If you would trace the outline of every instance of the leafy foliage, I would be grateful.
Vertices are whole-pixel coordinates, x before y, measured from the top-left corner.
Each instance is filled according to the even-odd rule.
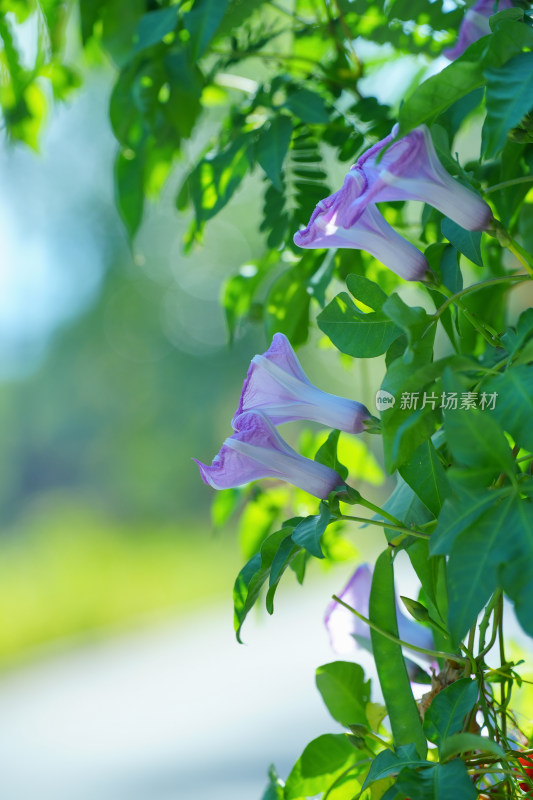
[[[4,2],[0,14],[0,40],[3,46],[0,52],[0,61],[2,68],[2,79],[0,83],[0,104],[2,111],[3,125],[10,140],[22,142],[37,150],[48,108],[46,93],[43,89],[43,80],[51,87],[55,100],[65,100],[72,90],[80,85],[80,73],[61,57],[68,14],[67,5],[59,0],[48,0],[42,7],[36,42],[29,59],[23,54],[16,35],[15,25],[27,21],[29,17],[36,14],[34,3]]]
[[[384,468],[397,484],[379,507],[351,485],[357,471],[338,454],[339,430],[329,433],[314,456],[348,482],[317,503],[297,493],[298,515],[283,521],[290,495],[278,489],[221,496],[212,515],[222,525],[245,503],[240,525],[246,560],[234,586],[235,627],[239,641],[244,620],[263,592],[269,614],[281,579],[289,566],[302,582],[310,559],[330,562],[346,547],[339,530],[364,518],[345,512],[359,505],[373,513],[367,524],[383,528],[389,548],[375,562],[367,618],[354,608],[356,618],[370,626],[370,642],[386,709],[371,703],[369,684],[358,664],[338,661],[318,668],[316,684],[334,720],[349,731],[318,737],[305,748],[284,784],[271,769],[264,800],[347,799],[368,791],[373,800],[471,798],[480,795],[519,797],[519,783],[509,753],[522,735],[509,705],[512,685],[521,679],[504,651],[503,595],[511,601],[523,630],[533,636],[530,610],[533,603],[533,434],[533,317],[527,305],[527,286],[532,277],[533,83],[533,18],[525,3],[490,16],[485,32],[444,68],[433,68],[430,61],[455,41],[459,24],[471,25],[472,9],[412,0],[271,3],[264,0],[191,0],[171,2],[79,0],[81,42],[87,53],[103,51],[117,69],[109,116],[118,145],[115,169],[116,202],[131,240],[141,228],[148,200],[158,197],[179,160],[183,171],[175,205],[191,218],[183,249],[200,247],[205,230],[221,212],[230,216],[243,187],[253,187],[261,207],[253,259],[227,275],[222,300],[232,342],[261,322],[268,338],[281,331],[298,347],[318,328],[346,362],[380,357],[382,416],[366,420],[369,432],[382,434]],[[64,57],[65,4],[49,1],[39,6],[5,2],[0,13],[2,75],[0,99],[7,135],[37,148],[46,108],[43,79],[49,80],[56,98],[62,101],[80,80]],[[329,189],[340,185],[338,162],[354,161],[365,152],[350,178],[360,177],[388,223],[424,253],[429,269],[414,293],[365,251],[325,249],[299,251],[292,236],[312,220],[326,231],[357,225],[350,199],[341,214]],[[366,153],[398,120],[397,141],[426,124],[451,187],[461,184],[474,205],[488,201],[493,218],[476,226],[435,200],[445,180],[433,169],[421,176],[407,157],[398,164],[386,161],[394,150]],[[421,584],[421,596],[404,600],[414,619],[433,633],[434,651],[401,639],[394,589],[395,558],[405,549]],[[430,695],[415,703],[404,648],[430,656],[435,670]],[[25,60],[13,32],[17,24],[42,11],[36,54]],[[507,298],[512,287],[520,285],[521,315],[516,319]],[[484,658],[498,640],[500,669],[489,668]],[[400,93],[387,85],[392,70],[404,79]],[[463,158],[464,133],[472,120],[469,159]],[[425,206],[416,205],[420,185],[430,183]],[[386,713],[391,731],[389,740],[380,725]],[[426,761],[428,741],[438,747]],[[376,175],[364,172],[368,158]]]
[[[341,352],[354,357],[374,357],[385,353],[393,342],[397,339],[401,331],[388,316],[380,311],[383,299],[373,299],[367,296],[367,304],[375,310],[367,313],[361,311],[346,292],[342,292],[334,298],[328,306],[322,311],[317,320],[321,329]]]
[[[357,725],[368,726],[366,711],[366,706],[370,699],[370,682],[364,680],[364,671],[359,665],[349,662],[337,661],[318,668],[316,674],[316,683],[325,703],[333,718],[347,728]]]
[[[476,682],[468,679],[460,679],[444,689],[434,697],[426,713],[424,720],[424,731],[428,740],[438,744],[452,735],[461,731],[463,727],[466,715],[471,712],[476,702],[478,694],[478,688]]]
[[[300,800],[300,798],[311,797],[329,790],[342,775],[349,769],[357,769],[363,757],[362,753],[356,749],[345,734],[325,734],[312,741],[305,749],[289,775],[284,790],[284,799],[289,800]]]

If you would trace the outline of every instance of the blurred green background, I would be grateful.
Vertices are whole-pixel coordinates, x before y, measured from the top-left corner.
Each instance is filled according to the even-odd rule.
[[[31,654],[37,645],[81,632],[94,632],[133,622],[156,612],[168,614],[192,604],[198,606],[231,589],[231,578],[241,566],[235,536],[211,536],[209,506],[211,493],[201,484],[192,456],[209,458],[218,448],[238,395],[246,354],[257,349],[251,340],[228,347],[218,296],[225,274],[254,255],[253,232],[257,210],[252,186],[242,194],[229,214],[214,222],[202,250],[184,259],[179,244],[186,225],[166,198],[153,207],[132,253],[114,206],[112,161],[115,149],[106,113],[113,76],[102,66],[87,73],[85,86],[68,104],[52,110],[39,155],[20,145],[2,145],[1,159],[3,178],[0,201],[3,210],[1,396],[2,457],[0,567],[0,665]]]
[[[261,324],[249,328],[229,346],[219,296],[224,279],[262,251],[257,232],[260,215],[259,177],[248,180],[229,206],[208,226],[203,247],[184,257],[180,243],[190,220],[176,211],[173,198],[182,173],[178,167],[157,203],[150,206],[134,246],[130,247],[114,204],[112,160],[116,151],[106,114],[113,75],[105,66],[88,68],[83,88],[50,114],[39,155],[20,145],[3,145],[0,160],[4,177],[0,200],[3,209],[1,395],[2,462],[0,565],[0,667],[42,653],[42,646],[142,623],[230,597],[233,581],[243,562],[234,521],[214,535],[210,512],[213,492],[202,484],[192,456],[208,462],[230,431],[230,424],[250,358],[268,346]],[[339,379],[336,352],[322,350],[322,362],[303,353],[302,362],[319,385],[371,402],[369,382],[348,365]],[[383,480],[374,460],[362,463],[374,486]],[[268,508],[259,521],[249,514],[248,526],[268,524]],[[196,140],[184,164],[203,142]],[[208,117],[203,136],[211,134]],[[359,443],[358,460],[366,451]]]
[[[115,207],[113,164],[118,147],[110,128],[109,102],[117,72],[92,40],[81,50],[78,15],[72,14],[67,27],[65,60],[81,72],[81,86],[59,103],[47,97],[48,115],[39,137],[39,154],[17,142],[1,145],[0,235],[0,393],[2,481],[0,485],[0,668],[33,657],[49,647],[179,614],[223,599],[229,604],[235,574],[280,517],[288,497],[266,494],[214,532],[210,508],[214,492],[202,484],[193,457],[209,462],[227,435],[250,358],[269,346],[261,321],[239,326],[230,346],[220,296],[225,281],[265,253],[264,236],[261,232],[263,181],[259,170],[247,177],[228,205],[207,225],[202,245],[184,256],[182,242],[191,220],[190,213],[177,212],[175,198],[183,178],[227,114],[229,102],[241,97],[240,89],[211,87],[201,96],[205,107],[192,139],[182,143],[182,156],[156,201],[147,200],[142,226],[131,245]],[[383,371],[382,359],[356,360],[338,354],[315,328],[300,360],[317,386],[362,401],[372,410]],[[376,436],[344,437],[342,446],[352,479],[370,500],[382,502],[392,487],[379,466],[382,451]],[[427,62],[397,53],[394,81],[379,49],[368,53],[365,89],[381,102],[396,102]],[[279,65],[253,59],[234,65],[241,81],[265,79]],[[311,458],[320,442],[294,424],[282,434]],[[378,530],[351,536],[361,558],[375,553],[384,543]],[[346,168],[326,144],[320,152],[332,186],[339,186]],[[15,28],[18,47],[33,49],[32,17]],[[317,503],[300,491],[295,497],[297,513],[314,513]],[[215,514],[220,518],[244,500],[239,493],[222,499]],[[353,557],[355,550],[340,547],[335,557]],[[131,31],[125,26],[120,36],[131,45]],[[280,263],[273,271],[270,282],[288,265]],[[124,6],[135,21],[140,9]],[[265,27],[273,12],[261,9]]]
[[[83,56],[73,15],[68,55],[82,72],[82,86],[61,103],[49,102],[38,153],[21,144],[0,145],[0,670],[4,672],[4,762],[14,761],[17,788],[27,765],[37,755],[51,772],[72,760],[69,738],[84,752],[91,770],[105,777],[105,760],[97,748],[120,763],[120,745],[127,751],[129,731],[145,731],[156,752],[166,737],[169,759],[156,770],[158,782],[170,765],[206,773],[204,736],[215,740],[219,761],[211,764],[214,787],[224,765],[242,779],[244,764],[262,781],[271,746],[263,762],[263,743],[258,734],[277,742],[288,763],[303,742],[296,738],[289,745],[291,714],[303,729],[320,703],[313,686],[313,662],[298,668],[297,655],[320,642],[330,652],[321,616],[331,593],[327,580],[313,593],[319,611],[307,628],[283,594],[297,584],[290,571],[280,591],[279,612],[268,624],[273,643],[277,617],[287,618],[291,651],[282,637],[274,643],[264,645],[280,665],[280,684],[288,690],[285,719],[263,689],[270,676],[258,643],[238,650],[231,629],[231,587],[244,562],[280,517],[316,513],[316,499],[279,485],[271,492],[253,489],[254,500],[241,514],[247,492],[215,493],[202,483],[193,457],[208,463],[231,432],[230,422],[251,357],[269,346],[262,322],[239,326],[230,346],[220,299],[224,281],[265,253],[260,229],[264,185],[260,170],[247,177],[228,205],[207,225],[203,244],[185,256],[181,244],[192,219],[177,211],[175,198],[184,176],[216,132],[236,89],[217,94],[213,86],[202,97],[206,105],[191,141],[184,142],[182,157],[156,200],[147,200],[142,226],[131,245],[116,211],[113,163],[119,148],[110,127],[108,103],[118,72],[89,44]],[[310,343],[298,353],[311,380],[324,389],[363,401],[373,411],[374,395],[381,382],[382,358],[359,361],[340,355],[312,325]],[[46,694],[46,655],[128,630],[151,629],[146,638],[125,646],[122,662],[104,659],[99,673],[98,648],[78,649],[85,668],[72,670],[72,694],[59,665],[58,682],[67,684],[67,692]],[[380,437],[342,435],[339,459],[350,467],[350,481],[366,498],[381,504],[393,488],[381,469]],[[395,106],[407,86],[428,66],[420,57],[402,56],[402,64],[378,48],[364,53],[371,73],[365,77],[365,92]],[[349,530],[350,540],[329,540],[329,556],[349,560],[329,581],[337,592],[355,565],[385,546],[382,530],[370,528]],[[311,458],[327,432],[284,426],[283,436]],[[347,165],[339,162],[332,147],[321,147],[322,163],[333,186],[339,186]],[[18,667],[33,660],[44,671],[44,687],[34,696]],[[158,620],[180,619],[180,630],[168,626],[168,642],[183,641],[183,650],[157,649]],[[138,778],[142,765],[133,746],[124,762],[125,787]],[[127,669],[135,646],[142,657],[153,650],[151,670],[145,664],[133,682]],[[261,80],[269,71],[259,60],[238,64],[238,75]],[[218,727],[204,726],[204,705],[221,708]],[[264,698],[280,727],[269,731],[266,709],[257,711],[255,694]],[[249,699],[226,711],[222,699],[242,697],[243,687],[251,688]],[[398,289],[407,299],[426,302],[416,288],[403,286]],[[222,627],[230,661],[213,635],[214,628]],[[183,729],[181,738],[166,733],[164,718]],[[182,744],[191,740],[197,749],[199,762],[190,758]],[[43,746],[56,729],[56,756]],[[300,708],[292,705],[295,684],[303,688]],[[254,745],[262,760],[258,768],[245,748]],[[312,562],[306,583],[312,582],[322,565]],[[146,696],[150,714],[143,717],[139,698]],[[124,707],[112,701],[123,689]],[[20,699],[9,717],[11,695]],[[172,776],[172,792],[184,776]],[[75,705],[80,694],[90,710]],[[102,675],[114,677],[107,691]],[[191,637],[186,623],[200,629]],[[24,25],[17,32],[23,47]],[[155,796],[151,783],[145,796]]]
[[[211,519],[212,490],[202,485],[193,457],[209,462],[227,435],[250,358],[269,347],[261,321],[239,328],[230,346],[220,296],[224,281],[264,253],[264,233],[260,233],[263,181],[259,170],[245,180],[230,202],[207,226],[202,246],[184,256],[182,244],[191,216],[176,210],[175,197],[184,176],[211,137],[217,133],[231,101],[242,97],[238,88],[204,92],[202,117],[156,202],[148,200],[141,228],[131,246],[115,206],[113,164],[118,149],[109,123],[109,103],[116,72],[92,40],[81,53],[79,18],[73,13],[67,25],[62,63],[76,64],[82,84],[60,104],[47,97],[48,115],[39,135],[39,154],[21,143],[2,144],[0,313],[0,415],[2,474],[0,489],[0,668],[42,653],[45,648],[178,614],[222,599],[229,604],[233,581],[244,561],[279,517],[288,498],[266,495],[215,532]],[[316,329],[300,356],[310,378],[322,388],[358,399],[372,409],[383,370],[382,359],[356,361],[339,355]],[[345,437],[342,445],[352,478],[369,498],[379,502],[387,496],[377,437]],[[378,78],[366,77],[366,89],[384,103],[398,97],[422,66],[405,55],[393,80],[378,80],[383,66],[380,53],[368,53],[368,67]],[[279,65],[253,59],[234,65],[240,80],[262,80]],[[296,425],[284,428],[284,436],[311,458],[320,443]],[[346,166],[339,162],[332,147],[323,146],[321,155],[333,185],[340,185]],[[35,16],[14,26],[18,47],[34,52]],[[361,557],[382,547],[380,534],[352,536]],[[316,503],[300,491],[295,497],[298,512],[314,513]],[[120,64],[121,52],[108,30],[107,47]],[[261,9],[265,30],[280,11]],[[130,43],[131,33],[126,24],[116,40]],[[353,556],[356,550],[339,548],[336,557]],[[123,7],[136,23],[139,8]],[[58,80],[69,78],[54,62]],[[217,517],[227,516],[223,499]],[[238,495],[225,504],[243,503]]]

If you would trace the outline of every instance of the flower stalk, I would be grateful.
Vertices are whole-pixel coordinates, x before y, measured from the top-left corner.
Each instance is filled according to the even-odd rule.
[[[333,595],[332,599],[352,613],[359,619],[371,628],[386,638],[401,646],[419,653],[436,658],[441,658],[447,660],[455,661],[459,663],[467,663],[468,659],[462,656],[441,651],[434,650],[417,646],[398,638],[382,629],[371,620],[361,614],[342,600],[337,595]]]

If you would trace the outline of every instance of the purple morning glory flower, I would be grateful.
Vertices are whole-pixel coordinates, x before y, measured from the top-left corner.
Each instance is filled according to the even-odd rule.
[[[416,200],[424,202],[436,208],[459,225],[468,230],[485,230],[490,224],[492,213],[488,205],[475,193],[452,178],[439,161],[428,128],[423,124],[389,146],[378,162],[378,156],[396,135],[398,127],[394,126],[391,134],[362,155],[352,170],[359,173],[362,187],[357,198],[351,204],[348,212],[353,224],[363,215],[369,203],[400,200]]]
[[[370,647],[370,635],[369,626],[333,599],[327,608],[324,620],[332,648],[338,655],[353,655],[358,645],[353,637],[356,636],[363,641],[367,640]],[[338,596],[342,600],[352,607],[368,619],[369,607],[369,600],[372,578],[372,568],[366,563],[358,567]]]
[[[370,630],[369,626],[333,599],[326,610],[325,623],[333,650],[340,655],[349,656],[355,655],[358,645],[371,650]],[[365,563],[358,567],[338,597],[365,617],[369,618],[369,599],[373,572],[371,566]],[[416,646],[428,649],[433,649],[433,638],[430,630],[408,618],[402,613],[396,599],[396,608],[399,638]],[[418,667],[413,659],[419,660],[429,666],[435,663],[431,656],[408,650],[407,669],[412,680]]]
[[[461,24],[459,31],[458,40],[454,47],[443,51],[443,55],[451,61],[462,55],[469,46],[483,36],[491,33],[491,31],[488,19],[491,15],[514,6],[510,0],[478,0],[475,4],[467,10]]]
[[[296,233],[294,237],[295,244],[303,248],[323,248],[336,247],[358,249],[367,251],[391,270],[406,280],[420,280],[429,268],[428,262],[420,251],[401,236],[389,225],[375,206],[366,202],[359,207],[355,215],[352,211],[353,205],[363,196],[367,182],[364,176],[359,170],[352,168],[348,173],[341,189],[318,203],[306,228]]]
[[[268,418],[263,413],[249,411],[242,414],[234,421],[238,429],[230,438],[226,439],[210,467],[194,459],[199,467],[203,481],[217,490],[231,488],[265,477],[274,477],[292,484],[321,499],[326,499],[331,491],[345,483],[333,469],[302,456],[295,451],[284,441]]]
[[[341,189],[318,203],[306,228],[295,234],[294,242],[304,248],[343,247],[366,250],[397,274],[407,280],[420,280],[428,268],[426,258],[412,245],[404,239],[388,224],[375,206],[379,201],[418,200],[433,206],[466,230],[483,230],[489,227],[492,216],[490,208],[477,194],[452,178],[439,161],[427,126],[420,126],[398,141],[393,142],[399,127],[395,126],[390,134],[365,152],[347,174]]]
[[[368,409],[361,403],[324,392],[312,384],[305,374],[286,336],[281,333],[275,333],[270,348],[262,355],[256,355],[252,360],[243,387],[237,411],[232,421],[233,427],[237,430],[236,419],[245,411],[263,411],[274,425],[290,421],[304,419],[313,420],[329,427],[352,433],[360,433],[364,428],[364,420],[371,418]]]

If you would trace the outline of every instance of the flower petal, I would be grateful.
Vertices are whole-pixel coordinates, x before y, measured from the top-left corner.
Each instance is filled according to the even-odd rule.
[[[236,421],[238,429],[224,444],[210,466],[197,461],[204,482],[216,489],[232,488],[265,477],[275,477],[290,483],[319,498],[326,499],[332,490],[343,485],[343,481],[335,471],[326,466],[303,457],[295,451],[283,440],[267,417],[259,412],[247,412],[240,415]]]
[[[353,218],[362,213],[369,203],[400,200],[416,200],[424,202],[434,207],[467,230],[484,230],[489,226],[492,216],[490,208],[476,193],[452,178],[439,161],[428,128],[422,125],[392,144],[378,162],[377,155],[389,141],[389,137],[376,145],[373,154],[369,151],[360,158],[353,170],[361,170],[366,178],[366,190],[352,203],[351,212]],[[391,135],[398,131],[395,125]]]
[[[370,633],[367,625],[348,610],[334,600],[327,607],[324,620],[332,648],[338,655],[354,655],[357,649],[357,644],[353,637],[365,640],[370,644]],[[359,566],[338,596],[342,600],[368,619],[370,589],[372,580],[372,570],[369,564],[365,563]]]
[[[294,235],[295,244],[304,248],[339,247],[365,250],[394,272],[407,280],[420,280],[429,268],[428,262],[420,251],[401,236],[389,225],[376,207],[363,199],[369,185],[360,172],[352,168],[345,178],[344,184],[340,191],[318,204],[307,227]]]
[[[471,8],[467,9],[460,26],[458,40],[454,47],[443,51],[443,55],[451,61],[462,55],[469,46],[483,36],[491,33],[491,31],[488,19],[491,15],[514,6],[512,0],[499,0],[499,2],[492,0],[478,0]]]
[[[276,333],[269,349],[262,355],[256,355],[253,359],[243,386],[238,408],[232,422],[235,429],[238,416],[246,411],[259,410],[266,414],[275,425],[293,420],[306,419],[315,421],[333,428],[353,433],[361,432],[364,428],[364,420],[370,417],[369,411],[363,404],[321,391],[309,381],[302,369],[288,339],[282,333]]]

